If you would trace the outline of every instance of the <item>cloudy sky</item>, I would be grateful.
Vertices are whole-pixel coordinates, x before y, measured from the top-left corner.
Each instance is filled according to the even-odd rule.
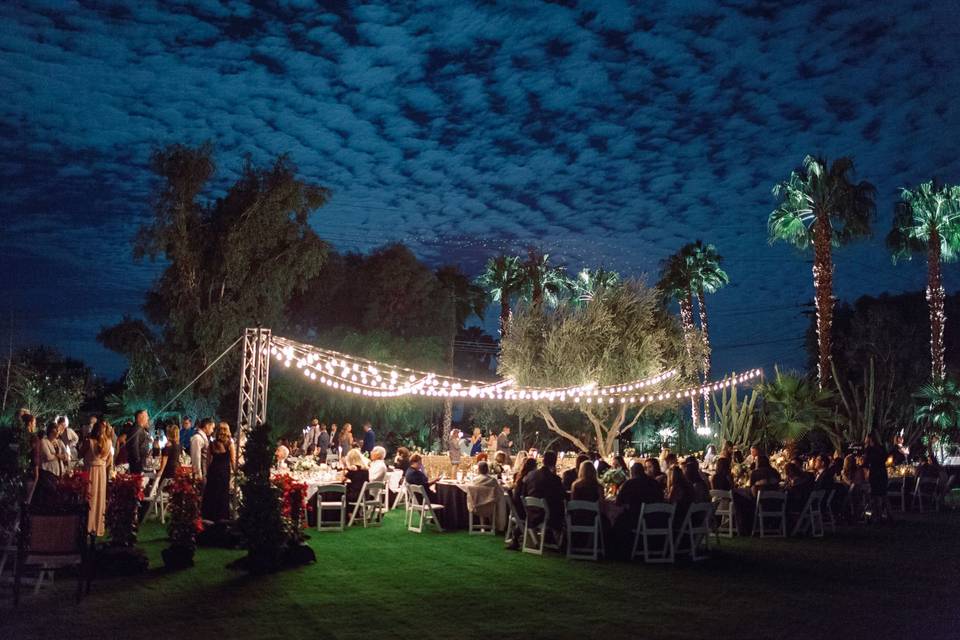
[[[312,218],[318,232],[339,247],[366,250],[392,240],[406,241],[426,260],[459,263],[474,273],[487,256],[534,242],[573,268],[598,265],[655,277],[659,262],[684,242],[700,238],[718,246],[734,284],[712,297],[716,371],[802,361],[803,304],[811,299],[810,259],[782,245],[767,246],[765,222],[774,202],[769,190],[809,153],[853,156],[859,177],[878,187],[876,236],[837,255],[838,296],[920,289],[924,281],[922,264],[892,266],[883,244],[898,188],[934,177],[960,182],[957,140],[960,133],[960,4],[955,0],[931,2],[785,2],[742,0],[666,2],[417,2],[405,10],[350,2],[249,2],[200,0],[137,2],[6,1],[0,5],[0,303],[4,343],[11,318],[17,343],[50,342],[113,376],[124,364],[93,340],[98,328],[137,310],[160,265],[133,262],[128,240],[148,214],[152,180],[146,166],[152,148],[171,143],[215,143],[220,187],[236,176],[245,153],[261,163],[288,152],[305,178],[334,189],[333,201]],[[960,284],[960,269],[949,268],[948,285]]]

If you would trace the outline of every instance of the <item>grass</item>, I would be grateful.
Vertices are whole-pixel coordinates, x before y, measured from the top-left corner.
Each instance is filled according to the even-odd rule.
[[[251,577],[224,567],[243,552],[200,548],[194,568],[171,574],[163,570],[159,552],[166,546],[163,528],[150,522],[139,536],[153,567],[144,576],[95,580],[92,593],[76,608],[73,603],[73,580],[66,577],[12,609],[8,591],[0,606],[0,638],[162,638],[224,640],[231,638],[494,638],[569,637],[592,638],[807,638],[821,636],[855,638],[943,638],[960,636],[960,600],[958,596],[960,513],[908,515],[892,525],[847,527],[824,539],[724,539],[711,561],[664,566],[607,562],[572,562],[558,556],[537,557],[503,550],[502,539],[456,533],[419,535],[405,532],[399,510],[379,529],[355,528],[345,533],[311,533],[310,543],[319,557],[319,563],[265,577]]]

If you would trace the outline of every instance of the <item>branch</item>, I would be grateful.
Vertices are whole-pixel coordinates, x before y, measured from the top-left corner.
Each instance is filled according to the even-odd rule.
[[[618,435],[622,434],[631,429],[638,421],[641,416],[645,411],[646,405],[642,405],[644,406],[639,407],[635,416],[629,423],[618,432]]]
[[[587,452],[589,449],[580,439],[560,428],[548,409],[544,407],[539,410],[542,417],[550,430],[554,431],[570,441],[582,451]]]
[[[598,417],[594,415],[590,409],[585,408],[583,411],[595,428],[598,448],[601,442],[605,442],[604,433],[605,427]]]

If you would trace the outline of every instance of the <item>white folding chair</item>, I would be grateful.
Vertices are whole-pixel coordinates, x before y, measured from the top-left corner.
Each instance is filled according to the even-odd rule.
[[[714,532],[718,542],[721,536],[731,538],[737,534],[737,530],[735,520],[735,508],[733,495],[733,491],[729,490],[711,490],[709,495],[714,506],[714,517],[715,527]]]
[[[347,502],[346,497],[346,486],[341,484],[318,485],[317,492],[317,531],[344,531],[346,527]],[[340,513],[338,519],[325,522],[322,515],[326,512]],[[340,499],[328,499],[338,495]]]
[[[579,559],[596,561],[600,555],[605,555],[605,550],[602,533],[599,505],[595,502],[576,500],[572,500],[567,503],[565,516],[566,526],[567,552],[566,559]],[[573,524],[577,514],[586,514],[590,520],[590,524]],[[575,540],[581,536],[585,536],[587,543],[582,546],[575,545]]]
[[[160,510],[157,502],[162,482],[158,479],[149,477],[145,473],[141,481],[143,487],[148,489],[143,501],[147,510],[146,517],[153,515],[159,519]]]
[[[923,477],[917,477],[916,485],[911,502],[911,509],[916,509],[921,512],[926,511],[925,506],[932,510],[939,511],[940,506],[938,497],[939,483],[939,478]]]
[[[823,537],[824,533],[824,527],[821,509],[824,494],[824,490],[813,490],[810,494],[802,509],[790,535],[795,536],[802,534],[810,533],[813,537]]]
[[[675,558],[674,548],[673,525],[675,510],[675,505],[663,503],[644,503],[641,508],[631,554],[631,561],[641,555],[645,563],[673,563]],[[654,546],[652,542],[659,538],[663,542],[658,546]]]
[[[509,509],[507,528],[505,536],[505,543],[510,543],[516,530],[524,530],[526,525],[525,519],[521,517],[517,511],[510,494],[504,489],[503,492],[503,497],[507,504]]]
[[[468,501],[468,535],[495,535],[495,522],[496,502],[491,502],[477,506],[473,509],[469,509],[470,501],[476,499],[471,497]],[[466,485],[462,488],[469,494],[476,491],[476,488],[470,485]]]
[[[548,543],[547,538],[550,531],[548,524],[550,517],[550,508],[544,499],[530,497],[524,497],[524,504],[527,515],[524,526],[523,542],[521,548],[522,552],[538,555],[542,555],[545,548],[559,550],[559,539],[554,543]],[[537,509],[543,511],[543,520],[539,525],[531,527],[529,523],[531,509]]]
[[[407,530],[421,534],[425,523],[434,525],[438,532],[444,532],[436,512],[445,508],[440,504],[432,504],[423,486],[412,484],[406,484],[408,505],[407,510]],[[414,525],[415,514],[417,518],[417,524]]]
[[[400,503],[407,504],[407,495],[403,485],[403,471],[397,469],[387,472],[387,490],[386,494],[388,510],[396,508]],[[392,504],[389,503],[389,497],[391,493],[395,496]]]
[[[678,531],[673,545],[675,553],[688,553],[692,561],[699,561],[709,557],[709,536],[711,532],[711,520],[713,507],[712,503],[693,503],[689,508]]]
[[[836,489],[830,489],[821,504],[822,518],[824,531],[828,530],[832,533],[836,533],[836,521],[833,509],[833,504],[836,494]]]
[[[384,510],[382,494],[387,490],[383,482],[372,482],[368,481],[362,486],[358,501],[356,502],[349,521],[349,526],[353,526],[359,513],[364,529],[370,524],[380,525],[384,514]]]
[[[905,478],[892,478],[888,479],[887,490],[887,501],[890,507],[898,507],[901,512],[906,511],[906,497],[907,493],[905,489]]]
[[[787,495],[781,491],[760,490],[757,497],[753,531],[753,535],[759,535],[759,537],[787,537],[786,512]],[[769,521],[773,521],[773,526],[768,526]]]

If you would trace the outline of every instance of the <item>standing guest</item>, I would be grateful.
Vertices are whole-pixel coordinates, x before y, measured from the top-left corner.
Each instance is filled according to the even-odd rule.
[[[675,528],[679,528],[681,526],[689,508],[695,499],[693,489],[684,477],[683,473],[678,465],[674,465],[668,468],[667,475],[667,487],[665,497],[667,502],[675,505],[675,510],[673,523]]]
[[[589,460],[584,460],[578,465],[577,479],[572,483],[571,490],[571,499],[584,501],[597,502],[603,499],[604,491],[597,478],[597,473],[595,467],[591,464]]]
[[[57,422],[60,432],[59,436],[64,446],[64,450],[68,456],[68,462],[78,459],[78,445],[80,440],[78,434],[69,426],[69,419],[65,416],[58,416]]]
[[[348,503],[357,503],[360,499],[363,486],[369,479],[369,471],[367,463],[358,448],[352,448],[347,453],[344,460],[345,466],[346,495]]]
[[[874,434],[870,433],[865,437],[863,455],[867,473],[867,478],[870,484],[872,509],[872,518],[878,517],[883,511],[882,506],[886,499],[888,484],[888,476],[885,464],[887,455],[885,449],[878,441]]]
[[[452,428],[449,433],[447,441],[447,446],[450,463],[454,470],[459,466],[461,460],[460,437],[460,432],[457,428]]]
[[[81,441],[85,440],[89,438],[94,426],[98,423],[98,417],[93,414],[89,414],[87,423],[81,426],[81,431],[80,435]]]
[[[203,493],[202,504],[202,518],[209,521],[216,522],[230,519],[230,482],[236,468],[236,451],[232,439],[229,425],[225,422],[221,422],[215,429],[213,439],[208,448],[206,480]]]
[[[342,428],[341,434],[339,439],[340,445],[340,454],[345,457],[349,451],[354,447],[354,440],[352,432],[352,425],[349,423],[345,423]]]
[[[334,422],[331,426],[329,437],[330,447],[332,453],[335,457],[339,458],[341,454],[338,430],[338,425]]]
[[[581,453],[577,455],[574,467],[563,472],[561,479],[564,487],[565,491],[570,492],[573,484],[578,478],[580,474],[579,470],[583,462],[590,462],[590,458],[586,453]]]
[[[525,496],[543,499],[549,508],[550,516],[547,526],[555,531],[560,531],[564,521],[564,509],[565,493],[561,479],[556,474],[557,455],[555,451],[546,451],[543,456],[543,464],[539,469],[524,478]],[[527,524],[532,527],[537,526],[543,521],[544,514],[537,509],[537,513],[527,513]]]
[[[394,468],[401,471],[405,474],[410,465],[411,453],[406,447],[402,447],[397,448],[397,453],[394,462]]]
[[[370,454],[374,449],[376,442],[376,436],[371,424],[368,420],[363,426],[363,440],[361,450],[362,453]]]
[[[59,428],[56,422],[52,422],[47,425],[45,437],[39,441],[37,461],[38,465],[37,482],[33,502],[43,505],[49,504],[55,500],[57,492],[57,483],[64,471],[69,460],[59,436]]]
[[[180,456],[181,448],[179,439],[180,435],[180,430],[175,423],[167,426],[167,444],[162,450],[160,456],[160,463],[157,475],[161,481],[174,478],[179,467],[180,463]]]
[[[315,453],[320,463],[326,463],[328,451],[331,443],[330,434],[328,433],[326,424],[321,424],[319,433],[318,433]]]
[[[370,454],[371,461],[369,467],[369,481],[374,482],[384,482],[386,477],[387,468],[385,461],[386,449],[381,446],[374,446]]]
[[[107,481],[107,469],[112,459],[112,441],[108,423],[101,421],[94,425],[87,436],[89,441],[85,447],[84,467],[88,475],[88,509],[87,532],[98,537],[104,537],[105,527],[106,495]]]
[[[208,453],[210,441],[210,437],[213,433],[214,429],[214,422],[212,418],[204,418],[200,423],[195,433],[190,442],[190,459],[194,477],[201,482],[205,481],[207,475]]]
[[[511,448],[513,444],[509,437],[511,432],[509,426],[504,426],[501,432],[497,438],[496,449],[498,451],[504,451],[509,461]]]
[[[130,474],[143,474],[144,466],[151,445],[151,440],[149,436],[149,417],[146,410],[140,409],[135,414],[133,427],[126,441],[127,462]]]
[[[179,433],[179,441],[184,449],[184,453],[190,454],[189,448],[191,445],[193,436],[195,435],[195,432],[191,418],[185,417],[183,420],[182,426]]]
[[[316,448],[318,442],[321,429],[319,419],[315,417],[311,419],[310,424],[303,429],[303,442],[302,447],[303,451],[308,452]]]
[[[480,428],[474,426],[470,440],[470,447],[469,454],[471,457],[479,455],[482,451],[483,447],[483,440]]]

